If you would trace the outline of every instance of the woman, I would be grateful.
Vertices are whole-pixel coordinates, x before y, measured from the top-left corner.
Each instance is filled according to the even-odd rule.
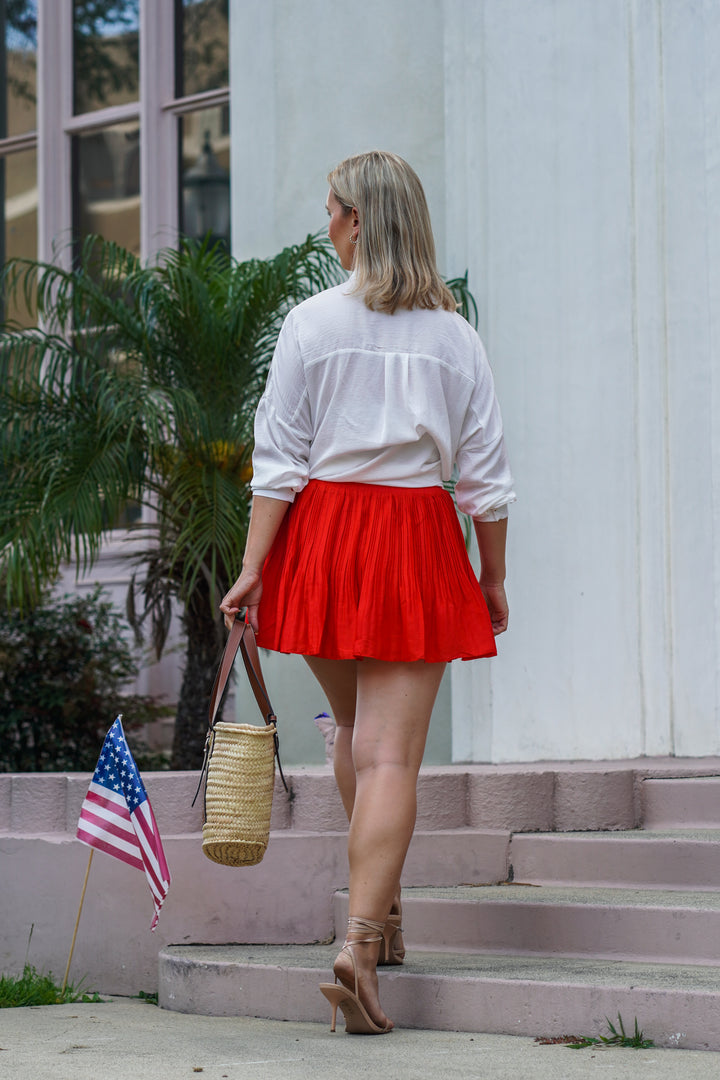
[[[349,1032],[381,1034],[393,1028],[379,1001],[376,965],[403,962],[400,926],[400,875],[415,823],[417,778],[433,706],[447,660],[495,655],[494,636],[506,630],[508,613],[504,587],[507,504],[514,499],[492,378],[479,338],[457,312],[454,299],[437,272],[433,237],[423,189],[413,169],[397,155],[375,151],[346,159],[328,176],[329,235],[350,281],[299,304],[285,319],[256,418],[252,512],[242,572],[220,605],[228,625],[244,605],[261,647],[302,654],[326,693],[337,727],[334,751],[335,776],[349,820],[349,921],[346,941],[334,964],[335,984],[320,985],[333,1007],[332,1031],[339,1004]],[[458,506],[474,518],[482,568],[479,583],[470,567],[453,503],[443,486],[456,464]]]

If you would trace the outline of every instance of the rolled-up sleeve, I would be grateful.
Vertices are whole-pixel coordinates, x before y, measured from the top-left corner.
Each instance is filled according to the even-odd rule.
[[[308,460],[312,434],[310,406],[302,361],[293,330],[292,312],[286,319],[280,332],[271,365],[265,390],[260,400],[255,418],[252,489],[254,494],[292,502],[296,494],[305,487],[308,481]]]
[[[456,457],[458,472],[455,494],[458,508],[476,520],[494,521],[507,517],[507,506],[516,499],[504,438],[500,409],[496,398],[491,370],[479,341],[477,377],[465,416]]]

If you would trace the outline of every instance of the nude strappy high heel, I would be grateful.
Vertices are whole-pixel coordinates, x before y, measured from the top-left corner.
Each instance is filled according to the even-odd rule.
[[[391,911],[387,918],[382,931],[382,939],[379,952],[378,966],[398,965],[403,963],[405,956],[405,949],[403,937],[402,918],[402,909],[399,901],[392,906],[398,910]]]
[[[346,1022],[346,1032],[352,1034],[383,1034],[392,1030],[391,1023],[382,1028],[372,1020],[359,996],[357,965],[353,950],[353,945],[383,941],[384,924],[357,917],[349,917],[347,935],[365,933],[365,937],[358,937],[351,941],[346,940],[341,951],[347,951],[351,958],[354,977],[354,991],[340,981],[336,974],[334,984],[320,983],[320,990],[332,1006],[331,1032],[336,1031],[336,1017],[338,1005],[342,1011]]]

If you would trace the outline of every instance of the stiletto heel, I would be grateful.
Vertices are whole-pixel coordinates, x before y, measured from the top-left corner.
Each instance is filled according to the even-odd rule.
[[[398,965],[404,963],[405,949],[403,937],[402,918],[401,914],[389,914],[383,929],[378,962],[378,966]]]
[[[332,1007],[331,1033],[336,1030],[336,1013],[339,1006],[345,1018],[346,1024],[346,1032],[350,1034],[385,1034],[393,1029],[390,1021],[382,1028],[371,1019],[360,997],[357,964],[352,946],[383,941],[384,924],[356,917],[349,917],[347,935],[362,933],[370,936],[358,937],[350,942],[347,938],[340,953],[347,951],[351,959],[354,979],[354,990],[350,989],[336,974],[334,984],[321,983],[319,988]]]
[[[398,893],[398,897],[393,903],[383,928],[378,961],[378,966],[398,965],[403,963],[406,951],[403,938],[402,917],[402,906]]]

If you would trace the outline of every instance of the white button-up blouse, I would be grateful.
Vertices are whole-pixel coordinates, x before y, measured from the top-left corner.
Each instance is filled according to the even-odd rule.
[[[442,310],[399,309],[393,315],[368,309],[360,295],[349,292],[352,280],[307,299],[288,314],[279,336],[266,386],[256,414],[252,486],[254,494],[290,501],[312,479],[410,487],[437,486],[450,479],[457,464],[456,498],[459,508],[475,519],[498,520],[515,497],[491,371],[479,336],[460,315]]]

